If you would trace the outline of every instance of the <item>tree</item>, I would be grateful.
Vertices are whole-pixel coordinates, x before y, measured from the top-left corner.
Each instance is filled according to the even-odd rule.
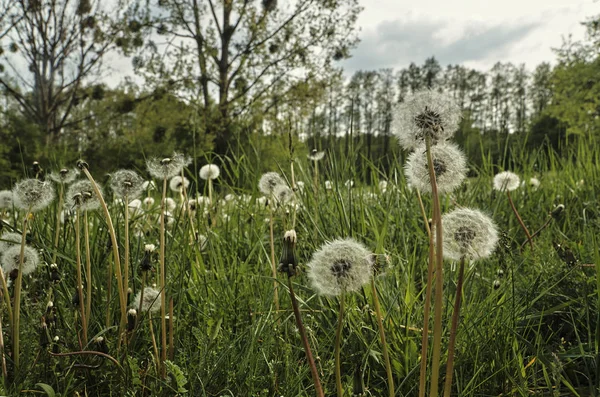
[[[218,111],[216,120],[205,119],[208,127],[216,129],[215,150],[221,153],[226,151],[235,128],[234,120],[252,111],[260,112],[273,105],[272,101],[264,101],[266,97],[275,95],[275,87],[284,92],[297,81],[302,80],[311,73],[318,76],[332,68],[332,61],[348,58],[349,50],[356,42],[355,23],[359,11],[358,0],[298,0],[278,4],[277,0],[263,0],[259,3],[248,0],[159,0],[146,2],[139,2],[148,4],[144,11],[150,25],[168,39],[169,44],[160,48],[152,42],[136,60],[137,68],[145,71],[150,82],[163,79],[179,83],[180,92],[191,100],[198,99],[201,114],[206,115],[209,109],[216,104]]]
[[[0,84],[6,95],[17,103],[23,115],[34,121],[45,137],[47,144],[56,142],[64,128],[78,124],[81,120],[71,118],[74,108],[87,98],[82,91],[82,87],[101,72],[103,56],[115,47],[117,36],[125,34],[122,20],[127,5],[121,0],[116,5],[112,14],[102,8],[100,1],[82,0],[75,2],[67,0],[8,0],[0,14],[5,16],[8,11],[9,29],[3,36],[3,41],[10,41],[9,51],[2,54],[0,59],[4,66],[0,76]],[[130,24],[129,30],[133,30]]]

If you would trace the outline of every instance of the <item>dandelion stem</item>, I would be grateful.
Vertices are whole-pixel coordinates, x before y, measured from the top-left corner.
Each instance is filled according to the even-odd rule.
[[[394,397],[395,391],[392,369],[391,366],[388,351],[383,323],[383,317],[381,311],[379,300],[374,277],[371,280],[371,284],[375,309],[379,330],[380,338],[382,346],[382,350],[385,363],[387,376],[388,380],[388,389],[390,397]]]
[[[173,360],[174,358],[174,302],[173,297],[170,297],[169,304],[169,323],[168,321],[169,329],[169,343],[168,354],[169,360]]]
[[[2,324],[2,317],[0,314],[0,356],[2,371],[3,380],[6,381],[7,378],[8,380],[6,361],[4,347],[3,329]],[[1,304],[1,299],[0,301],[0,306]]]
[[[83,288],[81,256],[81,240],[80,236],[81,232],[80,220],[81,216],[80,210],[78,207],[76,217],[75,231],[76,239],[76,262],[77,284],[77,292],[79,300],[79,307],[81,315],[82,328],[83,338],[82,346],[86,346],[88,342],[87,333],[87,325],[83,292]]]
[[[113,257],[115,268],[118,287],[121,315],[118,334],[121,335],[126,323],[127,309],[126,299],[123,292],[121,268],[120,259],[117,240],[115,231],[109,211],[105,201],[95,181],[86,166],[82,166],[81,169],[91,183],[96,195],[99,200],[105,216],[113,250]],[[119,342],[118,346],[120,347],[121,339],[119,336]]]
[[[294,292],[291,278],[288,273],[288,285],[297,327],[298,328],[308,362],[315,387],[316,393],[318,397],[324,397],[324,393],[313,357],[304,326],[301,318],[301,314],[299,309],[297,300]]]
[[[148,312],[148,316],[149,326],[152,344],[156,362],[157,370],[157,374],[161,374],[163,365],[161,365],[161,362],[159,356],[158,348],[153,328],[151,312],[149,310]]]
[[[84,235],[86,254],[86,306],[86,322],[89,323],[91,316],[92,292],[92,275],[91,260],[90,237],[89,230],[88,213],[87,209],[84,213]]]
[[[130,257],[129,234],[129,205],[128,196],[126,193],[124,196],[124,237],[125,241],[124,250],[124,257],[123,274],[124,278],[123,285],[123,293],[126,297],[128,292],[129,278],[129,267]]]
[[[436,250],[435,254],[435,284],[434,307],[434,334],[432,360],[432,368],[430,394],[431,397],[437,397],[439,388],[439,373],[441,350],[442,328],[443,290],[443,267],[442,224],[440,204],[433,161],[431,151],[431,139],[427,136],[426,143],[426,148],[430,180],[432,188],[433,212],[433,220],[432,224],[435,225],[435,231],[437,244],[435,246]]]
[[[274,234],[274,222],[273,209],[271,204],[269,205],[270,211],[270,238],[271,260],[272,274],[274,282],[274,298],[275,308],[278,315],[279,315],[279,308],[280,310],[279,303],[278,289],[277,274],[277,266],[275,257]]]
[[[525,225],[516,208],[513,201],[509,190],[506,190],[507,195],[512,209],[521,227],[524,231],[527,237],[527,241],[528,241],[532,250],[534,248],[531,234],[530,233]]]
[[[52,263],[56,263],[58,247],[60,233],[60,229],[61,221],[60,223],[61,213],[61,209],[63,205],[64,185],[65,184],[61,183],[59,192],[57,212],[55,229],[54,244],[54,251],[52,255]]]
[[[2,293],[7,309],[9,322],[9,326],[12,331],[13,327],[13,312],[9,293],[8,288],[2,267],[0,265],[0,280],[2,284]]]
[[[161,360],[157,364],[159,367],[161,376],[164,378],[166,375],[166,369],[163,362],[166,361],[167,349],[166,318],[166,302],[165,279],[165,211],[167,184],[167,180],[166,176],[163,180],[163,188],[160,212],[160,240],[159,261],[160,271],[159,286],[161,293]]]
[[[462,298],[462,290],[464,278],[464,273],[465,259],[463,256],[460,261],[459,270],[454,307],[451,323],[450,335],[448,349],[448,359],[446,367],[446,372],[444,390],[444,397],[450,397],[452,383],[455,352],[456,336],[458,327],[459,315]]]
[[[344,294],[342,293],[339,297],[339,314],[335,340],[335,371],[336,381],[337,397],[343,397],[344,393],[341,376],[341,362],[340,358],[341,346],[341,335],[343,326],[344,310]]]
[[[22,278],[22,270],[24,259],[24,254],[26,239],[27,222],[30,211],[28,210],[22,224],[21,248],[20,252],[19,267],[14,292],[14,302],[13,325],[13,357],[15,369],[19,370],[20,358],[19,344],[20,340],[20,313]]]

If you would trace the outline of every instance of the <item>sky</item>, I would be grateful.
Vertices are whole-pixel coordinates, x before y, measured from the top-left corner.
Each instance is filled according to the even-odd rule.
[[[374,70],[387,67],[398,68],[407,67],[411,61],[421,65],[427,57],[434,56],[442,65],[460,64],[481,70],[488,70],[497,62],[525,63],[528,69],[533,69],[538,64],[544,61],[552,62],[555,58],[552,49],[560,46],[569,34],[576,40],[585,38],[585,28],[579,24],[590,17],[600,13],[600,0],[415,0],[359,0],[364,9],[358,19],[360,43],[351,52],[352,58],[340,63],[348,74],[358,70]]]

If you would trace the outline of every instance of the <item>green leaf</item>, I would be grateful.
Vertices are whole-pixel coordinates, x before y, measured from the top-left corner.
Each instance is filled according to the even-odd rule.
[[[36,386],[40,387],[49,397],[55,397],[56,395],[55,391],[54,390],[50,385],[43,383],[36,383]]]

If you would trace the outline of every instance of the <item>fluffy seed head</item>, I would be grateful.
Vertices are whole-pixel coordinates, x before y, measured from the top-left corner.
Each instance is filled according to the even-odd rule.
[[[288,204],[292,202],[294,198],[294,192],[286,185],[280,185],[276,186],[273,192],[273,196],[277,202],[281,205],[283,205]]]
[[[17,233],[6,232],[0,235],[0,256],[9,248],[15,245],[20,245],[22,237],[21,235]]]
[[[154,313],[160,310],[160,295],[159,291],[151,287],[145,287],[144,292],[143,301],[141,305],[141,311]],[[135,296],[133,300],[133,308],[140,308],[140,301],[142,298],[140,290]]]
[[[13,199],[13,192],[8,190],[2,190],[4,191],[0,191],[0,209],[12,209],[14,200]]]
[[[461,109],[450,95],[429,90],[423,90],[415,93],[404,101],[396,106],[393,114],[392,131],[397,137],[401,146],[409,151],[424,143],[426,137],[431,138],[432,145],[450,138],[457,129],[461,118]]]
[[[200,178],[204,180],[213,180],[218,178],[220,174],[220,170],[218,166],[214,164],[207,164],[200,168],[199,174]]]
[[[467,169],[465,156],[458,146],[452,143],[444,142],[431,147],[431,151],[438,190],[441,193],[447,193],[452,191],[461,185],[466,176]],[[425,145],[417,147],[409,156],[405,168],[405,173],[409,184],[421,192],[431,193],[431,185],[426,150]]]
[[[155,202],[154,198],[150,197],[145,197],[143,201],[143,205],[147,208],[151,208],[155,203]]]
[[[173,211],[177,208],[177,204],[175,200],[169,197],[167,197],[165,201],[165,205],[167,210],[172,212]]]
[[[80,172],[78,168],[63,168],[56,172],[51,172],[48,176],[51,180],[57,183],[64,184],[69,184],[75,181],[78,176]]]
[[[44,209],[46,207],[52,202],[55,196],[55,191],[53,187],[50,183],[40,181],[36,179],[25,179],[15,184],[13,192],[14,205],[19,208],[32,211],[32,212]]]
[[[175,151],[171,157],[162,159],[154,158],[147,160],[146,165],[151,176],[157,179],[169,179],[180,174],[184,167],[185,167],[191,163],[191,159],[183,154]]]
[[[19,269],[21,246],[16,244],[6,250],[2,256],[2,269],[6,275],[14,271]],[[24,246],[24,259],[22,267],[22,275],[28,275],[34,271],[40,262],[39,256],[36,250],[29,246]]]
[[[142,206],[142,201],[138,199],[134,199],[128,203],[128,210],[131,215],[134,215],[138,213],[143,211]]]
[[[308,265],[308,276],[313,287],[319,294],[333,296],[341,294],[343,292],[351,292],[360,289],[362,285],[370,281],[373,273],[374,256],[365,246],[353,239],[337,239],[322,246],[319,250],[314,253],[312,258]]]
[[[144,181],[140,175],[134,171],[125,169],[114,172],[111,176],[110,183],[111,188],[117,197],[126,197],[129,199],[134,199],[140,196],[144,190],[143,185]]]
[[[325,186],[326,190],[332,190],[333,186],[331,181],[327,180],[325,182]]]
[[[490,256],[494,250],[498,241],[498,232],[496,227],[491,218],[482,212],[478,210],[466,208],[461,208],[448,213],[442,216],[443,243],[444,255],[447,259],[458,261],[463,257],[467,260],[479,260]]]
[[[496,174],[493,180],[493,189],[503,192],[508,191],[512,191],[518,188],[520,184],[520,179],[518,175],[509,171],[501,172]]]
[[[87,180],[81,180],[68,187],[65,199],[66,209],[73,209],[77,207],[83,211],[96,209],[100,207],[100,201],[91,182]],[[102,195],[102,190],[100,190],[100,191]]]
[[[317,149],[313,149],[309,155],[307,156],[309,160],[314,161],[318,161],[323,159],[325,154],[325,152],[323,151],[317,151]]]
[[[172,177],[169,183],[169,188],[173,191],[178,193],[181,192],[189,187],[190,183],[190,181],[186,178],[179,175]]]
[[[269,172],[262,175],[259,182],[259,190],[266,196],[273,195],[277,186],[287,186],[285,181],[278,173],[274,172]]]
[[[151,180],[149,181],[145,181],[142,183],[142,187],[144,191],[156,190],[156,183],[155,185],[154,181]]]
[[[540,184],[540,182],[538,178],[532,177],[529,181],[529,185],[533,190],[537,190],[539,188]]]

